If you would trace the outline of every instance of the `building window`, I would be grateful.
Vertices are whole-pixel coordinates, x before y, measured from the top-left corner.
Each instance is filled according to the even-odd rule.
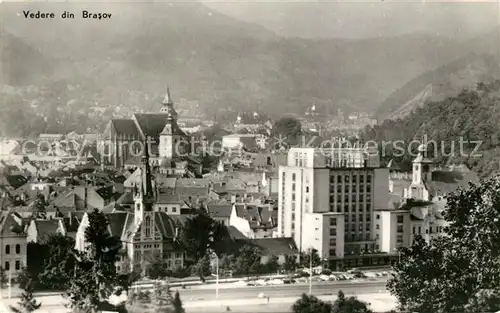
[[[379,230],[380,229],[380,225],[378,224],[376,224],[376,230]]]
[[[363,175],[359,175],[359,182],[362,183],[364,182],[364,176]]]
[[[412,233],[415,234],[416,232],[416,227],[414,226],[412,230]]]
[[[172,210],[173,213],[176,213],[177,209],[176,211],[176,207],[173,207]]]
[[[403,227],[404,226],[401,225],[397,226],[397,233],[403,233]]]
[[[145,237],[150,237],[151,235],[151,220],[150,216],[146,216],[144,224],[145,228]]]
[[[296,189],[295,183],[293,183],[292,186],[292,191],[295,191]]]
[[[175,254],[175,258],[182,258],[182,253],[178,252]]]
[[[16,249],[16,254],[20,254],[21,252],[21,248],[20,244],[16,244],[15,251]]]
[[[336,228],[331,228],[330,231],[330,236],[336,236],[337,232],[336,234]]]
[[[331,257],[332,256],[335,256],[336,254],[336,249],[330,249],[329,253]]]
[[[367,183],[371,183],[371,175],[367,175]]]
[[[336,246],[336,239],[335,238],[331,238],[330,241],[330,246]]]
[[[307,185],[306,187],[306,193],[310,192],[309,191],[309,187]]]
[[[292,181],[295,181],[296,179],[296,175],[294,172],[292,175]]]
[[[10,254],[10,245],[6,245],[5,248],[5,254]]]
[[[404,216],[400,215],[398,215],[397,218],[397,223],[403,223],[404,221]]]
[[[5,261],[4,271],[5,269],[5,271],[9,271],[10,269],[10,262],[9,261]]]
[[[347,184],[349,182],[350,178],[351,177],[346,175],[344,178],[344,180]]]
[[[15,263],[15,268],[16,270],[20,270],[21,266],[21,262],[18,260],[16,260]]]
[[[342,176],[340,175],[338,176],[337,177],[337,181],[338,183],[342,183]]]
[[[336,218],[330,218],[330,226],[336,226],[337,223]]]
[[[380,215],[378,213],[376,216],[377,221],[378,220],[380,219]]]

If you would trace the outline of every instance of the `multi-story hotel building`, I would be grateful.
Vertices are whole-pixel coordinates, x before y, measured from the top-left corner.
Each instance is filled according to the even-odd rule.
[[[351,267],[374,264],[370,257],[377,249],[377,242],[374,235],[374,210],[387,207],[389,198],[388,169],[380,167],[379,155],[376,151],[363,148],[293,148],[288,152],[287,166],[280,166],[279,177],[278,236],[285,237],[293,237],[298,248],[304,252],[312,248],[316,249],[323,260],[327,260],[331,268]]]

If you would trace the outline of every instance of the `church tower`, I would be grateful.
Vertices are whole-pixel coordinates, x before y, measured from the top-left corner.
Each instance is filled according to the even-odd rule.
[[[433,162],[427,158],[427,150],[426,146],[422,144],[418,148],[418,153],[417,157],[413,160],[412,177],[412,181],[411,185],[409,189],[409,197],[418,200],[429,201],[429,195],[425,186],[425,182],[432,181],[432,171],[431,166]]]
[[[141,177],[139,186],[136,185],[134,188],[134,217],[135,225],[141,224],[144,220],[146,215],[151,215],[153,211],[153,207],[155,199],[155,195],[153,190],[151,170],[149,162],[149,156],[148,141],[147,139],[144,145],[144,153],[142,157],[142,164],[140,169],[140,177]]]
[[[177,113],[174,108],[174,104],[171,98],[169,89],[167,87],[167,93],[163,102],[163,106],[161,112],[167,115],[165,126],[160,134],[159,155],[162,160],[161,163],[169,164],[169,161],[174,157],[181,156],[189,151],[189,143],[187,135],[181,130],[177,123]]]
[[[176,120],[177,118],[177,113],[174,108],[174,104],[171,98],[169,87],[167,87],[167,92],[164,99],[162,104],[162,108],[160,110],[161,113],[168,114],[174,119]]]

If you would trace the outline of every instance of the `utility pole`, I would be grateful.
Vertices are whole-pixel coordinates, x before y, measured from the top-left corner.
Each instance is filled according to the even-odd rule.
[[[313,294],[312,293],[312,276],[313,278],[312,269],[312,257],[313,251],[314,250],[310,249],[310,256],[309,254],[310,262],[310,269],[309,286],[309,295]]]

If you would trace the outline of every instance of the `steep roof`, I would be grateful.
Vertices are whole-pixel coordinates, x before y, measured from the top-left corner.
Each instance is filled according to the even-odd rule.
[[[209,215],[213,217],[228,218],[230,217],[233,209],[233,206],[230,204],[209,204],[208,206],[207,204]]]
[[[163,113],[134,113],[134,118],[140,128],[145,136],[158,137],[165,127],[167,123],[168,115]]]
[[[24,229],[23,220],[18,214],[8,211],[0,212],[0,236],[5,237],[21,237],[26,236]]]
[[[37,232],[37,239],[40,240],[46,239],[47,237],[51,235],[55,235],[58,231],[60,227],[59,220],[55,219],[51,219],[53,220],[34,220],[35,225]]]
[[[117,133],[121,135],[134,137],[138,137],[140,133],[133,119],[112,119],[111,122]]]

